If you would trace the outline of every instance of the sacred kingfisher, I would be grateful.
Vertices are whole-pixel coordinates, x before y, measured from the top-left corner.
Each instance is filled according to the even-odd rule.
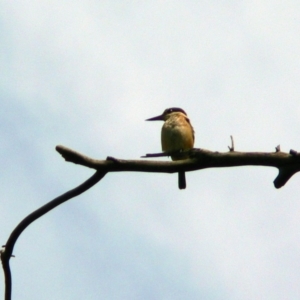
[[[145,121],[155,121],[160,120],[164,121],[161,132],[161,143],[163,152],[170,153],[172,160],[180,160],[187,159],[189,155],[185,156],[181,154],[175,154],[184,150],[188,150],[193,148],[195,139],[194,135],[194,131],[189,119],[185,111],[181,108],[173,107],[165,110],[161,115],[151,118],[150,118]],[[185,172],[181,170],[178,174],[178,181],[179,189],[185,189],[186,185]]]

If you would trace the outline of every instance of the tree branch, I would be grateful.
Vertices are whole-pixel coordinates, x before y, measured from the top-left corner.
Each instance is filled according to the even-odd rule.
[[[125,160],[109,157],[105,160],[96,160],[79,153],[63,146],[57,146],[56,149],[67,161],[97,170],[95,174],[82,184],[49,202],[29,215],[21,221],[11,234],[7,242],[0,251],[0,256],[3,267],[5,279],[5,300],[11,300],[11,275],[9,261],[12,256],[14,246],[21,233],[33,222],[57,206],[89,189],[104,177],[107,172],[135,171],[142,172],[176,173],[180,171],[194,171],[209,168],[226,167],[245,166],[249,165],[275,167],[280,171],[274,182],[275,187],[279,188],[285,185],[288,180],[296,173],[300,171],[300,155],[294,150],[290,150],[290,153],[285,153],[280,151],[280,146],[276,146],[276,152],[265,153],[261,152],[235,152],[233,138],[231,137],[232,144],[229,148],[229,152],[220,153],[202,149],[193,149],[186,151],[181,151],[175,154],[186,157],[187,153],[190,158],[177,161],[159,161],[137,160]],[[154,154],[147,154],[144,158],[169,156],[173,153],[156,153]]]
[[[0,251],[0,255],[4,272],[5,280],[5,300],[10,300],[11,298],[12,283],[11,276],[9,261],[12,256],[13,249],[17,240],[21,234],[31,223],[59,205],[74,197],[76,197],[90,188],[98,182],[105,176],[106,172],[101,171],[97,171],[96,173],[83,183],[75,188],[67,192],[51,201],[30,214],[20,222],[16,228],[14,229],[6,243]]]
[[[148,172],[171,173],[182,171],[192,171],[210,168],[226,167],[247,166],[262,166],[275,167],[280,171],[274,182],[274,186],[277,188],[284,186],[289,179],[296,173],[300,171],[300,155],[294,149],[287,153],[279,151],[273,152],[238,152],[231,149],[229,152],[220,153],[202,149],[194,149],[181,152],[184,155],[189,154],[190,159],[175,161],[158,161],[136,160],[126,160],[109,157],[105,160],[96,160],[88,157],[63,146],[57,146],[56,149],[67,161],[104,172],[114,172],[127,171]],[[145,158],[164,156],[169,156],[171,153],[159,153],[155,154],[146,154]]]

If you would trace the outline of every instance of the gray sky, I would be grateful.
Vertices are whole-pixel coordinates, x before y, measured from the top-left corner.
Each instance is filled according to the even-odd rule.
[[[283,151],[300,150],[299,129],[300,100],[300,5],[299,1],[91,1],[2,1],[0,5],[0,148],[1,180],[0,241],[4,244],[13,228],[29,213],[87,179],[94,171],[65,162],[55,150],[56,145],[61,144],[98,159],[104,159],[108,156],[135,160],[146,153],[160,152],[160,122],[148,123],[143,120],[160,114],[166,107],[179,106],[187,112],[196,132],[196,147],[227,152],[231,134],[234,138],[237,151],[273,151],[279,143]],[[283,189],[277,190],[272,186],[278,170],[264,167],[241,167],[198,171],[187,174],[187,189],[182,191],[177,189],[177,174],[121,173],[108,174],[101,182],[86,193],[64,204],[31,225],[20,238],[14,250],[15,258],[11,260],[14,299],[162,299],[166,300],[181,299],[300,299],[300,218],[299,175],[294,176]],[[1,294],[4,288],[2,275]]]

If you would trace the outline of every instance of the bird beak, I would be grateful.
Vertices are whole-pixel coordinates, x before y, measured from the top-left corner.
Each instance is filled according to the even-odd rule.
[[[153,117],[145,120],[148,121],[156,121],[160,120],[164,121],[164,116],[162,115],[158,115],[160,116]]]

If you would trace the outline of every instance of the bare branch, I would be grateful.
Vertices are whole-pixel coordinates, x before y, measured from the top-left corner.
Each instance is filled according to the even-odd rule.
[[[104,172],[136,171],[141,172],[175,173],[181,171],[192,171],[210,168],[225,167],[248,166],[265,166],[278,168],[279,173],[274,182],[275,188],[280,188],[296,173],[300,171],[300,155],[295,150],[291,150],[291,154],[282,152],[240,152],[232,151],[223,153],[210,151],[203,149],[194,149],[182,152],[183,155],[189,154],[190,159],[175,161],[157,161],[135,160],[127,160],[112,158],[110,157],[106,160],[96,160],[83,155],[63,146],[57,146],[56,150],[68,161]],[[160,154],[147,154],[146,157],[160,156]]]
[[[10,258],[13,256],[12,254],[15,244],[17,240],[21,234],[31,223],[59,205],[65,202],[70,199],[79,195],[89,189],[104,177],[106,173],[105,172],[97,171],[95,174],[83,183],[75,188],[67,192],[51,201],[30,214],[20,222],[11,234],[7,242],[0,251],[0,255],[4,272],[5,280],[5,300],[11,300],[11,290],[12,284],[10,267],[9,262]]]
[[[7,242],[0,251],[0,256],[3,267],[5,279],[5,300],[11,300],[11,275],[9,263],[16,241],[24,230],[33,222],[57,206],[89,189],[104,177],[107,172],[135,171],[142,172],[176,173],[180,171],[194,171],[209,168],[226,167],[245,166],[249,165],[274,167],[278,168],[279,173],[274,182],[275,187],[279,188],[285,185],[288,180],[296,173],[300,171],[300,153],[292,149],[289,153],[280,152],[280,146],[276,146],[276,152],[265,153],[263,152],[238,152],[234,151],[234,143],[232,135],[231,140],[232,144],[229,148],[230,151],[225,153],[215,152],[203,149],[193,149],[185,151],[181,151],[178,155],[189,156],[189,159],[173,161],[126,160],[109,157],[105,160],[96,160],[63,146],[57,146],[56,149],[67,161],[97,170],[95,174],[82,184],[49,202],[29,215],[21,221],[11,234]],[[146,154],[146,158],[169,156],[171,153],[156,153],[154,154]]]

